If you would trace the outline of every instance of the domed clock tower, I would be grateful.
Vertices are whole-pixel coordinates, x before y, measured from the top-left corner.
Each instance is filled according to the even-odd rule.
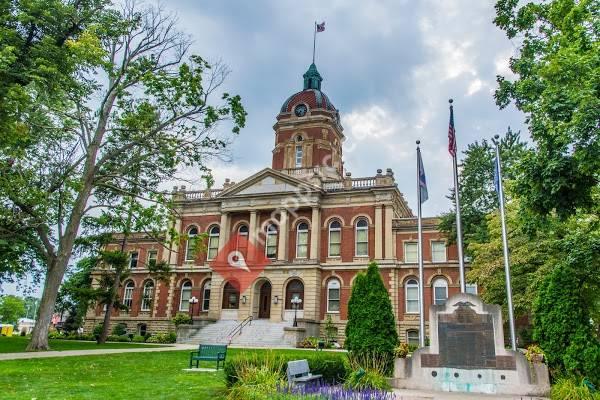
[[[326,179],[340,179],[343,173],[342,152],[342,144],[345,139],[338,112],[325,93],[321,91],[322,78],[314,62],[303,76],[304,80],[303,90],[292,95],[283,104],[277,118],[277,122],[274,126],[275,134],[275,146],[273,153],[272,168],[278,170],[285,170],[289,174],[300,177],[311,176],[316,172]]]

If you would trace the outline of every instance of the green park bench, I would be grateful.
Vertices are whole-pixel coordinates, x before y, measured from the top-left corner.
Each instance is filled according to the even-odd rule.
[[[198,351],[191,352],[190,357],[189,368],[192,368],[193,364],[193,361],[196,361],[196,368],[198,368],[200,361],[217,361],[217,371],[221,363],[224,365],[227,349],[227,345],[219,345],[199,344]]]

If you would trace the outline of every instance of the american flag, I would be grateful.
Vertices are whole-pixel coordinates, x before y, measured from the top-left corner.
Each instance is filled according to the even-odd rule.
[[[448,134],[448,138],[449,142],[448,145],[448,150],[452,157],[456,157],[456,136],[454,124],[454,122],[452,100],[450,100],[450,116]]]
[[[317,24],[316,27],[316,31],[319,32],[323,32],[325,29],[325,22],[320,23],[322,24]]]

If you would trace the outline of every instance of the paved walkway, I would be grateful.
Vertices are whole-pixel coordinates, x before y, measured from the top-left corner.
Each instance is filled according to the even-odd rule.
[[[35,352],[4,353],[0,353],[0,361],[7,360],[30,359],[58,357],[81,356],[94,355],[129,353],[152,352],[170,351],[189,350],[197,349],[197,345],[183,344],[175,344],[171,345],[165,345],[154,347],[127,348],[113,349],[102,349],[80,350],[51,351]]]
[[[491,395],[471,393],[444,392],[415,390],[397,389],[393,391],[397,395],[397,400],[456,400],[469,399],[473,400],[477,399],[500,400],[545,400],[548,398],[541,397],[521,396],[499,395]]]

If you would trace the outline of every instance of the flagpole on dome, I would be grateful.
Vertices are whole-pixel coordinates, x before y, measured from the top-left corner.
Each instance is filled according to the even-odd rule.
[[[314,65],[315,61],[316,41],[316,34],[319,32],[323,32],[325,29],[325,22],[320,23],[322,24],[317,24],[316,20],[314,23],[313,48],[313,55],[312,62]]]
[[[423,266],[422,233],[422,203],[428,199],[428,194],[424,169],[419,144],[420,146],[420,141],[416,140],[417,148],[417,206],[418,204],[417,213],[418,241],[417,251],[419,276],[418,283],[419,307],[419,320],[420,324],[419,331],[419,343],[420,347],[425,347],[425,326],[424,303],[424,270]]]
[[[450,113],[449,129],[448,133],[449,145],[448,150],[452,157],[453,161],[454,187],[455,201],[456,211],[455,209],[457,232],[457,241],[459,264],[460,287],[461,293],[465,293],[466,291],[465,269],[464,265],[463,244],[460,201],[459,188],[459,183],[457,161],[457,155],[456,134],[454,125],[453,106],[453,99],[449,99],[450,107],[449,105]]]
[[[507,301],[509,320],[509,324],[512,350],[517,351],[516,341],[516,337],[513,306],[512,298],[511,275],[509,261],[509,255],[507,234],[505,214],[504,203],[504,199],[502,179],[501,163],[499,147],[499,135],[495,135],[493,140],[492,140],[495,145],[496,156],[494,170],[494,183],[496,191],[498,195],[499,201],[502,232],[503,250],[507,297]]]

